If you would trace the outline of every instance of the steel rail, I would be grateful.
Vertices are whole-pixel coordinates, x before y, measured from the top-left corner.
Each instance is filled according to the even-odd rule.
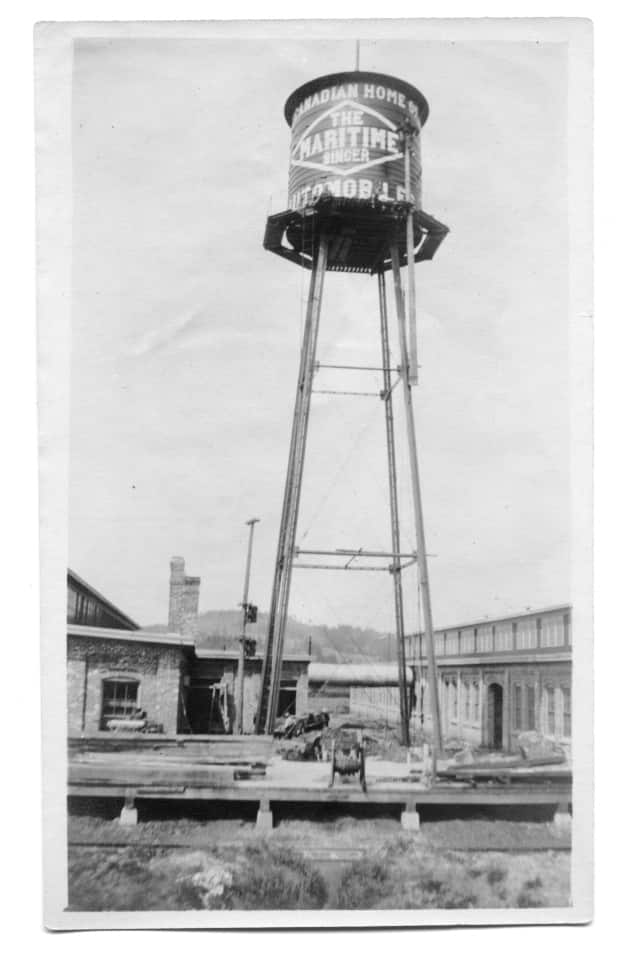
[[[419,572],[419,581],[425,629],[428,675],[432,715],[433,744],[432,749],[432,774],[436,773],[436,760],[442,749],[441,717],[439,705],[433,624],[422,503],[419,468],[416,442],[412,390],[409,373],[404,372],[403,389],[410,471],[416,534],[416,542]],[[400,256],[398,243],[395,239],[391,245],[392,267],[402,365],[407,372],[408,354],[404,296],[402,290],[400,272]]]
[[[371,397],[382,397],[382,392],[347,391],[341,390],[319,389],[314,389],[312,393],[317,394],[348,396]]]
[[[378,280],[381,344],[382,351],[385,419],[386,428],[391,542],[394,555],[394,563],[387,569],[393,574],[397,662],[398,668],[401,742],[407,748],[410,743],[410,732],[409,721],[410,717],[405,650],[403,597],[401,571],[401,558],[416,560],[416,554],[401,554],[395,442],[392,396],[393,387],[389,367],[389,336],[385,279],[383,269],[379,269]]]
[[[308,549],[296,548],[295,555],[321,555],[350,556],[386,558],[402,558],[415,559],[417,554],[415,553],[394,551],[392,552],[369,550],[338,549]]]
[[[343,566],[325,563],[314,564],[308,563],[294,563],[293,569],[314,569],[337,570],[362,571],[383,571],[391,573],[399,573],[415,564],[417,560],[411,560],[400,564],[395,569],[394,565],[369,567],[361,566],[354,566],[349,563]]]
[[[393,368],[381,366],[351,365],[327,364],[328,363],[317,362],[315,368],[317,371],[323,368],[361,371],[380,372],[384,372],[386,369],[395,373],[400,373],[400,367]]]
[[[318,254],[313,267],[312,293],[308,300],[303,352],[300,368],[299,412],[297,416],[297,425],[293,430],[291,445],[292,469],[287,484],[288,505],[281,529],[282,547],[281,568],[273,622],[273,645],[268,695],[265,714],[261,714],[261,724],[257,729],[272,733],[276,718],[285,632],[289,602],[293,559],[299,512],[299,506],[305,458],[313,378],[325,275],[327,268],[329,237],[323,232],[319,240]],[[260,706],[264,706],[264,689],[260,699]]]
[[[296,463],[297,437],[300,417],[304,375],[306,371],[311,315],[310,302],[314,300],[316,281],[316,267],[313,267],[309,286],[307,311],[300,360],[287,468],[276,556],[269,619],[262,668],[255,727],[255,733],[260,734],[265,730],[266,719],[277,617],[281,591],[286,529],[289,519],[293,474]]]

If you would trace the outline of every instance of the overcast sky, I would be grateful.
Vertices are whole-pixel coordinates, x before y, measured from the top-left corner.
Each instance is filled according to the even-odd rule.
[[[74,284],[72,319],[70,565],[143,625],[167,619],[168,562],[172,555],[185,555],[188,573],[202,576],[201,609],[235,607],[241,598],[249,516],[258,516],[251,596],[265,610],[270,598],[308,274],[261,248],[266,215],[286,208],[289,132],[281,110],[290,91],[316,76],[353,67],[353,41],[135,40],[77,41],[74,65]],[[418,267],[420,385],[414,392],[434,616],[438,625],[569,601],[569,475],[566,136],[566,57],[562,44],[363,42],[360,67],[398,76],[422,89],[431,106],[422,141],[424,208],[452,229],[434,260]],[[383,405],[379,400],[317,397],[313,404],[298,541],[312,547],[390,547]],[[387,574],[296,573],[290,611],[305,621],[393,627],[391,580]],[[376,363],[380,353],[376,278],[328,274],[318,351],[319,361]],[[403,548],[414,547],[404,428],[399,426],[399,473],[403,518]],[[373,389],[380,380],[321,371],[314,386]],[[406,575],[408,630],[418,625],[415,573]],[[396,337],[391,297],[392,345]]]

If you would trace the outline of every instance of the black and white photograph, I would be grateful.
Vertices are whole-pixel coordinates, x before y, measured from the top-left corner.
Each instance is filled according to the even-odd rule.
[[[34,29],[36,106],[45,919],[48,928],[428,925],[586,922],[591,916],[592,741],[591,374],[591,24],[584,19],[514,19],[101,23],[41,23]]]

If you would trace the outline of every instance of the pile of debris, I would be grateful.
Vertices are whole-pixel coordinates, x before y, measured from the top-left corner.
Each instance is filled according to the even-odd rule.
[[[325,711],[318,713],[311,713],[304,716],[289,716],[275,727],[274,736],[279,742],[276,749],[283,759],[300,761],[305,760],[322,760],[325,748],[324,741],[325,732],[329,725],[330,715]]]

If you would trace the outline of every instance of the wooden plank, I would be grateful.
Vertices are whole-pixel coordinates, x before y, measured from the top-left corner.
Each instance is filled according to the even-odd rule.
[[[475,788],[450,786],[440,786],[430,789],[424,789],[403,785],[396,789],[378,789],[370,786],[366,794],[356,787],[310,788],[276,788],[253,782],[242,782],[232,786],[210,787],[186,785],[182,793],[169,795],[173,797],[188,800],[222,800],[259,802],[264,799],[275,802],[386,804],[406,804],[414,800],[417,804],[462,806],[475,805],[534,805],[566,803],[572,803],[572,789],[570,785],[557,785],[553,789],[500,787]],[[127,785],[113,784],[88,784],[70,783],[67,790],[70,796],[124,797]],[[144,787],[141,797],[154,798],[161,796],[153,789]]]

